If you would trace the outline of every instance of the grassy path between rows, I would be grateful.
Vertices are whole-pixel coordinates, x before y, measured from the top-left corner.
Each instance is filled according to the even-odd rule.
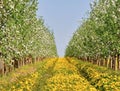
[[[44,88],[43,88],[46,84],[46,80],[52,77],[53,75],[53,73],[52,72],[57,60],[58,59],[53,59],[48,61],[51,61],[49,62],[47,61],[44,65],[44,67],[38,69],[39,77],[36,81],[35,86],[32,90],[33,91],[44,91]]]
[[[0,91],[120,91],[120,72],[114,72],[104,67],[99,67],[95,65],[93,65],[89,63],[83,62],[79,60],[72,58],[49,58],[34,64],[25,66],[16,70],[8,75],[8,76],[0,78]]]

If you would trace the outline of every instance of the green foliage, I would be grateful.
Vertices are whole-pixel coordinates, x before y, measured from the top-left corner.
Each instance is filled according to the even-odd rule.
[[[74,35],[70,42],[69,43],[68,47],[66,49],[66,55],[64,56],[73,56],[78,58],[82,58],[84,59],[89,57],[92,59],[103,58],[108,58],[109,56],[113,56],[120,55],[120,20],[120,1],[118,0],[97,0],[91,5],[91,9],[92,9],[90,13],[90,17],[88,19],[84,20],[82,24],[74,34]]]
[[[16,59],[24,58],[28,56],[31,56],[32,58],[41,57],[50,57],[57,56],[55,43],[54,40],[54,36],[44,24],[44,23],[43,19],[37,19],[36,16],[36,12],[37,8],[38,0],[1,0],[0,3],[0,55],[3,60],[7,63],[8,63],[13,59],[15,58]]]

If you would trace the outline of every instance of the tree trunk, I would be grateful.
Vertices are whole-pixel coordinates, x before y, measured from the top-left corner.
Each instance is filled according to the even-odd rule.
[[[103,60],[103,66],[105,66],[105,64],[106,60],[104,58]]]
[[[109,68],[110,60],[110,55],[107,60],[107,68]]]
[[[118,57],[118,68],[120,71],[120,54]]]
[[[118,68],[118,57],[116,55],[115,62],[115,69],[117,72]]]
[[[101,64],[100,62],[102,61],[99,59],[98,60],[98,66],[102,65]]]
[[[19,64],[17,60],[13,61],[15,62],[14,65],[15,68],[18,68],[19,66]]]
[[[0,60],[0,75],[4,75],[4,69],[5,63],[4,62]]]
[[[97,58],[97,65],[99,65],[99,62]]]
[[[110,67],[112,70],[112,68],[113,64],[112,66],[113,61],[111,57],[110,63]]]

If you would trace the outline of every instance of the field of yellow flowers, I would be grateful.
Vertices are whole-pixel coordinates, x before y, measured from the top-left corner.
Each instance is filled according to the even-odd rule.
[[[46,80],[46,84],[43,88],[44,90],[42,91],[98,91],[91,85],[90,84],[82,75],[80,75],[78,70],[74,65],[70,63],[64,58],[59,58],[56,63],[53,69],[53,76],[50,78]]]
[[[9,75],[5,77],[0,77],[0,91],[120,91],[120,72],[115,72],[104,67],[99,67],[96,65],[91,64],[86,62],[83,62],[77,59],[73,58],[48,58],[35,64],[29,65],[19,69]]]
[[[90,83],[92,85],[99,91],[120,91],[120,72],[118,71],[116,71],[116,72],[105,67],[99,67],[96,65],[90,64],[92,63],[84,62],[80,61],[80,60],[68,58],[68,59],[71,63],[72,64],[77,63],[75,64],[77,68],[78,68],[81,75],[85,77],[83,78],[86,78]]]
[[[49,58],[51,59],[46,59],[35,64],[25,66],[19,69],[18,69],[4,77],[0,77],[0,91],[35,91],[34,88],[36,87],[36,83],[38,79],[42,78],[42,75],[47,72],[45,71],[50,68],[48,67],[54,64],[51,63],[54,63],[57,58]],[[35,90],[38,91],[40,90]]]

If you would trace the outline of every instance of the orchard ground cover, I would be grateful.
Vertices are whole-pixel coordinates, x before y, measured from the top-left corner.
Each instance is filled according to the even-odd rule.
[[[90,83],[92,85],[98,90],[101,91],[120,91],[120,72],[118,71],[114,71],[105,67],[101,67],[97,65],[94,65],[90,63],[81,61],[77,59],[74,59],[68,58],[69,62],[71,62],[71,63],[76,65],[76,66],[79,70],[80,74],[86,78]]]
[[[120,72],[116,72],[112,70],[108,69],[104,67],[100,67],[87,62],[83,62],[77,59],[73,58],[48,58],[34,64],[24,66],[12,72],[7,76],[3,77],[0,78],[0,91],[120,91]]]

